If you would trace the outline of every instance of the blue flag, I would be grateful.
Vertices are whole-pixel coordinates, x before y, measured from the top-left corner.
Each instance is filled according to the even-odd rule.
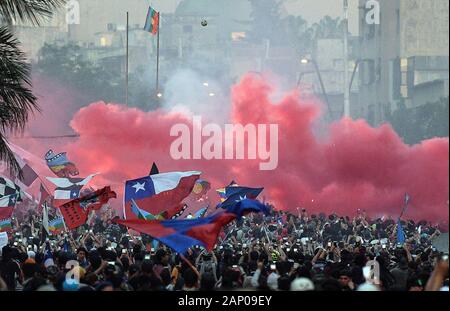
[[[178,220],[150,221],[151,222],[140,219],[126,220],[114,220],[115,223],[121,224],[139,232],[144,233],[149,235],[170,247],[179,253],[184,254],[191,246],[198,245],[204,247],[211,251],[223,226],[240,217],[247,212],[268,212],[268,207],[258,201],[246,199],[236,203],[225,210],[221,210],[214,214],[203,218]]]
[[[230,186],[225,188],[225,193],[226,199],[217,206],[217,208],[221,208],[226,209],[231,206],[232,206],[238,202],[239,202],[246,199],[256,199],[258,195],[262,192],[264,188],[255,188],[236,186]]]
[[[399,217],[397,224],[397,243],[402,245],[404,244],[406,240],[405,233],[404,233],[400,219]]]

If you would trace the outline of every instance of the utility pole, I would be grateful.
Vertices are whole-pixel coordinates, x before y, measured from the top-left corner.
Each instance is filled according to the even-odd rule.
[[[344,117],[348,118],[351,117],[350,112],[350,99],[349,78],[348,65],[349,61],[348,48],[348,28],[349,30],[348,23],[348,0],[343,0],[344,14],[344,21],[343,19],[344,27],[344,54]]]

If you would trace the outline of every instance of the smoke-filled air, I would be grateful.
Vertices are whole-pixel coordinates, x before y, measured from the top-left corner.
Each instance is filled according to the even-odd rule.
[[[123,104],[96,102],[75,112],[69,125],[80,137],[49,146],[30,142],[28,148],[39,156],[49,147],[67,151],[83,175],[97,172],[102,173],[92,181],[93,185],[109,185],[122,196],[124,180],[143,176],[148,173],[152,162],[156,162],[161,171],[200,170],[203,177],[212,183],[211,197],[215,198],[214,189],[226,186],[233,178],[239,184],[265,188],[263,196],[278,209],[295,211],[298,207],[312,211],[353,215],[359,207],[374,217],[390,216],[398,217],[403,205],[403,196],[407,192],[413,199],[406,215],[418,220],[425,219],[443,223],[448,222],[448,180],[449,142],[447,137],[428,140],[413,146],[406,145],[388,124],[374,129],[363,120],[343,119],[333,123],[320,136],[315,133],[316,124],[320,122],[321,110],[319,104],[301,101],[297,90],[283,94],[279,101],[270,100],[276,91],[264,78],[253,75],[245,75],[231,90],[231,113],[228,123],[253,124],[279,124],[279,167],[271,171],[258,170],[259,160],[173,160],[170,155],[170,146],[176,137],[170,137],[170,129],[174,124],[183,123],[192,128],[192,116],[178,112],[168,112],[161,110],[145,112],[136,108],[128,108]],[[42,89],[38,93],[44,94],[41,104],[45,113],[38,115],[30,125],[34,132],[47,129],[63,129],[66,116],[57,117],[51,111],[71,111],[75,94],[68,91],[51,94]],[[119,208],[121,198],[111,203]],[[203,124],[208,123],[208,119],[203,117]]]

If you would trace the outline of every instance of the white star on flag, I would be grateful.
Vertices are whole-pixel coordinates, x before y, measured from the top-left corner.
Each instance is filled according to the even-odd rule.
[[[135,193],[139,193],[137,192],[141,190],[145,191],[145,182],[142,183],[142,184],[138,182],[131,187],[135,188]]]
[[[246,195],[242,196],[244,197],[240,196],[238,197],[240,198],[235,201],[238,202],[239,202],[243,200],[247,199]]]

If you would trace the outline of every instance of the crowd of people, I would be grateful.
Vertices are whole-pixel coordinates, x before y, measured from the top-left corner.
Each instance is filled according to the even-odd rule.
[[[178,254],[150,237],[129,231],[126,227],[113,223],[109,217],[98,216],[91,224],[82,226],[70,232],[66,231],[53,235],[44,235],[41,218],[33,209],[22,215],[16,215],[13,232],[8,233],[9,243],[1,249],[0,272],[0,291],[196,291],[233,290],[306,291],[448,291],[448,252],[438,251],[431,242],[441,234],[438,228],[426,222],[402,221],[402,227],[406,237],[405,243],[397,243],[397,222],[392,219],[371,219],[359,210],[354,217],[308,213],[306,209],[299,209],[295,214],[279,211],[272,211],[271,215],[250,214],[224,228],[213,251],[209,252],[200,246],[194,246],[185,254]]]

